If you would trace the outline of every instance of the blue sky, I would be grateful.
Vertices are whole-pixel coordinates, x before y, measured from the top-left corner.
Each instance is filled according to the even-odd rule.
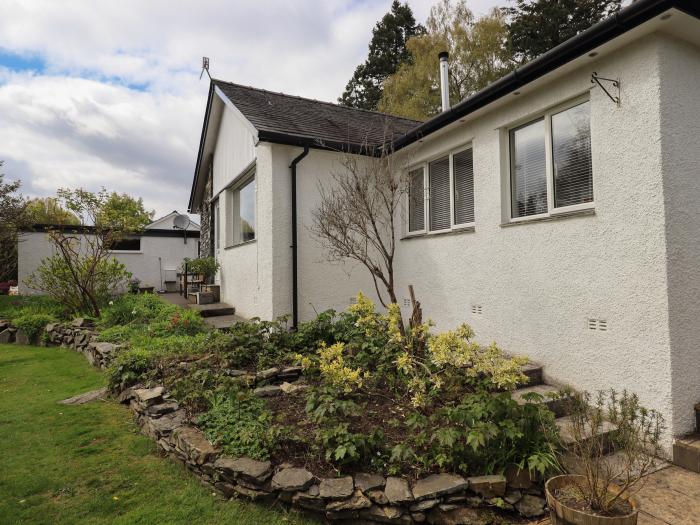
[[[146,205],[161,215],[176,209],[186,210],[206,98],[207,82],[199,79],[201,56],[210,56],[212,75],[235,82],[335,102],[357,64],[365,59],[372,26],[388,9],[392,1],[297,0],[293,2],[264,0],[189,0],[178,2],[159,0],[82,1],[78,0],[0,0],[0,12],[13,14],[0,18],[0,153],[6,178],[22,180],[23,191],[30,196],[54,195],[58,187],[105,188],[143,197]],[[409,1],[418,21],[424,21],[433,2],[426,0]],[[503,2],[476,0],[466,2],[477,14]]]

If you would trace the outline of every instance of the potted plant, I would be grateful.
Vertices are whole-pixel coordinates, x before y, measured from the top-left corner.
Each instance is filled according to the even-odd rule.
[[[183,262],[183,272],[186,268],[187,273],[191,275],[200,275],[203,282],[201,286],[201,291],[211,293],[213,302],[219,302],[220,296],[219,286],[212,284],[214,277],[220,266],[217,260],[213,257],[203,257],[191,260],[186,257]],[[197,279],[193,279],[195,282]]]
[[[640,406],[638,397],[625,391],[620,396],[612,389],[609,393],[599,392],[594,402],[588,393],[572,395],[571,400],[571,419],[569,431],[572,439],[570,450],[578,474],[559,475],[549,479],[545,486],[546,496],[550,509],[551,522],[555,525],[636,525],[639,506],[635,494],[643,487],[643,478],[653,470],[660,451],[660,437],[664,428],[663,418],[659,413]],[[619,453],[609,457],[608,452],[614,449]]]

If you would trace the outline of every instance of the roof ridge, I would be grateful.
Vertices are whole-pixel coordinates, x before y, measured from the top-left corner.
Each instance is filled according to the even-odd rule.
[[[426,121],[416,120],[394,115],[388,113],[349,106],[345,106],[340,104],[306,97],[279,92],[269,90],[214,78],[212,78],[212,82],[226,84],[238,87],[285,97],[328,105],[337,108],[346,109],[374,114],[415,123],[420,124]]]

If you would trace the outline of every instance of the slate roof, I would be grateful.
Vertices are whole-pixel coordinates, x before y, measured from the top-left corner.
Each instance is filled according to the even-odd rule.
[[[380,145],[404,135],[422,122],[376,112],[345,107],[332,103],[278,93],[213,79],[214,85],[218,87],[241,113],[247,118],[258,131],[260,140],[293,144],[300,144],[305,140],[311,140],[321,146],[325,145],[332,149],[344,149],[348,145],[354,148],[371,145]]]

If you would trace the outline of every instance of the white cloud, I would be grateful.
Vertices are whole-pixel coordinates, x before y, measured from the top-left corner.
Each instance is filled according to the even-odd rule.
[[[297,0],[293,2],[261,0],[211,1],[120,0],[110,1],[0,0],[0,28],[0,52],[41,58],[47,67],[37,73],[0,70],[0,159],[6,160],[4,171],[11,178],[22,178],[26,192],[33,195],[52,195],[58,187],[73,186],[120,191],[144,197],[146,204],[161,213],[186,209],[208,85],[198,79],[201,56],[210,56],[212,75],[229,81],[326,100],[336,100],[357,64],[365,58],[372,27],[389,8],[391,0]],[[428,0],[411,0],[418,21],[424,21],[432,2]],[[475,12],[485,12],[496,0],[477,0],[468,3]]]

